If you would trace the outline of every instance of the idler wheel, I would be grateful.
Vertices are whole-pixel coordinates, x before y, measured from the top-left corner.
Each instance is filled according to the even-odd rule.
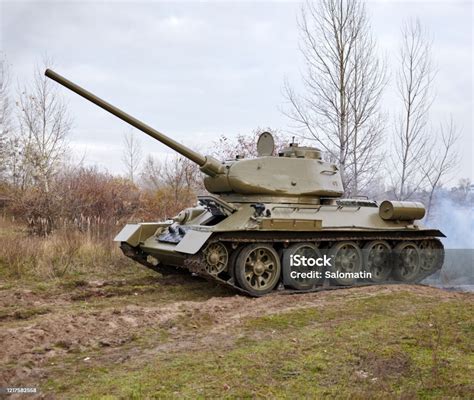
[[[371,278],[368,278],[369,281],[376,283],[387,281],[392,269],[391,258],[391,247],[386,241],[376,240],[368,243],[364,246],[363,251],[364,264],[366,271],[371,273]]]
[[[324,280],[324,267],[315,265],[313,266],[306,265],[295,266],[291,266],[291,256],[295,256],[297,255],[306,257],[308,259],[316,260],[322,257],[321,253],[317,247],[313,244],[307,243],[297,243],[299,244],[294,244],[283,251],[283,259],[282,257],[284,276],[284,283],[293,289],[302,290],[307,290],[320,283]],[[319,272],[321,274],[321,278],[291,278],[290,273],[293,271],[303,273],[315,271]]]
[[[393,275],[396,280],[401,282],[408,283],[414,282],[419,275],[421,263],[421,257],[419,247],[413,242],[400,242],[394,249],[394,258]]]
[[[356,243],[349,241],[345,241],[336,244],[328,251],[331,258],[330,269],[331,273],[342,273],[340,274],[350,273],[354,274],[360,272],[362,268],[362,262],[363,260],[362,253],[359,247]],[[349,275],[347,276],[343,276],[331,278],[331,281],[338,285],[353,285],[358,279]]]
[[[278,254],[272,246],[265,244],[253,244],[247,246],[242,249],[237,258],[235,266],[235,276],[239,285],[250,293],[256,296],[262,295],[271,291],[277,284],[280,278],[281,270],[281,264]]]
[[[203,250],[206,266],[206,271],[210,274],[216,276],[225,270],[228,264],[228,252],[225,246],[221,243],[217,242],[218,243],[211,243]]]
[[[421,260],[420,267],[422,271],[435,271],[441,267],[444,259],[444,253],[442,245],[439,241],[433,240],[423,240],[419,245]]]

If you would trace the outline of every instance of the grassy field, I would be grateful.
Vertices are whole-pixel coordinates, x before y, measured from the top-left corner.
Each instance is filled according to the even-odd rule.
[[[45,398],[79,398],[83,399],[210,398],[469,398],[474,391],[472,380],[474,373],[474,294],[450,292],[423,286],[377,286],[299,295],[274,295],[257,299],[247,298],[192,276],[162,277],[126,261],[114,249],[103,251],[92,246],[95,258],[88,265],[87,239],[82,240],[72,246],[75,255],[64,273],[54,252],[30,251],[31,270],[27,270],[12,248],[0,253],[0,386],[36,386]],[[52,243],[35,242],[46,250]]]
[[[450,293],[427,287],[385,286],[295,296],[278,295],[256,300],[239,296],[192,277],[162,278],[143,272],[122,271],[115,280],[74,280],[44,284],[38,283],[1,287],[2,313],[0,317],[1,385],[36,386],[44,394],[61,398],[236,398],[306,398],[310,397],[367,398],[468,398],[472,392],[474,328],[473,322],[474,300],[471,294]]]

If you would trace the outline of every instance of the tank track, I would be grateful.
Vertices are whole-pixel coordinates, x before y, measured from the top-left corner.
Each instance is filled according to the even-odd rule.
[[[217,243],[223,244],[232,251],[236,251],[246,245],[256,243],[265,243],[285,247],[294,243],[317,243],[321,246],[326,248],[332,243],[347,241],[353,241],[361,243],[379,240],[389,241],[395,243],[432,241],[441,252],[441,256],[436,265],[431,269],[419,272],[416,278],[410,282],[398,281],[392,278],[382,282],[372,282],[360,280],[353,284],[339,285],[332,283],[327,279],[320,285],[307,289],[293,289],[284,286],[280,278],[279,282],[271,292],[263,294],[256,294],[239,286],[232,270],[235,265],[229,265],[230,272],[226,274],[212,274],[208,272],[207,264],[202,250],[186,259],[183,266],[177,267],[159,264],[155,266],[149,262],[146,255],[141,250],[122,243],[121,248],[125,255],[145,266],[164,275],[184,274],[191,272],[209,281],[214,282],[242,294],[253,297],[259,297],[278,294],[290,294],[307,293],[367,286],[407,283],[418,283],[441,268],[444,258],[444,250],[440,240],[434,236],[426,235],[426,232],[415,232],[409,236],[405,232],[392,234],[371,232],[360,235],[350,231],[345,234],[331,232],[324,236],[311,237],[292,234],[292,236],[280,235],[274,233],[263,233],[250,238],[245,234],[230,234],[226,233],[212,236],[203,248],[210,244]],[[229,258],[229,264],[233,264],[236,259]]]
[[[393,279],[378,283],[379,282],[358,281],[354,284],[346,285],[338,285],[332,284],[326,279],[322,285],[314,287],[310,289],[300,290],[288,288],[284,286],[281,280],[275,289],[269,293],[256,295],[238,285],[232,272],[227,280],[209,273],[206,271],[206,262],[201,251],[185,261],[184,267],[190,271],[210,281],[216,282],[224,286],[249,296],[258,297],[276,294],[291,294],[317,292],[328,290],[347,289],[347,288],[385,284],[418,283],[438,270],[442,267],[444,256],[444,250],[440,240],[433,236],[420,235],[418,231],[411,237],[407,237],[406,232],[404,235],[394,234],[376,234],[372,232],[365,235],[358,235],[351,232],[342,236],[340,232],[336,235],[332,234],[325,236],[318,235],[318,237],[295,237],[294,233],[291,237],[280,236],[276,238],[274,234],[264,234],[257,237],[251,238],[241,235],[234,235],[224,234],[212,237],[208,243],[224,243],[235,249],[242,245],[254,243],[289,244],[294,243],[326,243],[348,241],[367,242],[377,240],[385,240],[397,242],[397,243],[431,241],[442,251],[440,260],[432,269],[424,271],[420,271],[415,280],[410,282],[397,281]]]

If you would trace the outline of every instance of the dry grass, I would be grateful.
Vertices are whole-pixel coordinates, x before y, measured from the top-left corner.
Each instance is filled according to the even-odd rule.
[[[46,237],[40,237],[28,235],[26,228],[3,217],[0,221],[0,277],[12,279],[19,279],[31,277],[36,277],[44,279],[54,279],[84,273],[97,273],[110,271],[111,269],[128,263],[127,259],[123,256],[116,243],[113,242],[113,235],[109,233],[98,234],[102,229],[102,227],[81,232],[74,228],[63,228]]]

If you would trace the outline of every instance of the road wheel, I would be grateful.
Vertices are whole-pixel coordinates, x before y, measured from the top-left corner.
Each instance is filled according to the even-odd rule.
[[[253,295],[258,296],[268,293],[276,286],[280,278],[281,268],[280,258],[274,248],[270,245],[257,243],[244,247],[238,256],[235,265],[235,274],[237,281],[241,287]]]
[[[419,245],[421,261],[420,266],[421,270],[426,271],[435,271],[441,267],[444,259],[444,253],[442,245],[439,241],[435,240],[423,240]]]
[[[320,259],[322,256],[320,251],[314,244],[308,243],[297,243],[289,247],[283,251],[283,256],[282,261],[283,265],[284,283],[293,289],[302,290],[307,290],[320,283],[324,280],[323,274],[325,268],[316,265],[312,266],[291,266],[291,257],[296,255],[303,256],[309,259]],[[292,271],[305,273],[313,271],[318,272],[323,276],[319,279],[315,278],[291,278],[290,274]]]
[[[345,241],[336,244],[328,251],[331,258],[331,265],[330,269],[331,273],[357,273],[361,271],[362,267],[362,253],[358,245],[354,242],[349,241]],[[357,278],[349,276],[347,277],[339,277],[331,278],[331,281],[338,285],[353,285],[357,280]]]
[[[206,271],[213,276],[217,276],[227,268],[229,258],[227,248],[221,243],[218,242],[214,243],[210,243],[203,251],[205,259],[206,265]]]
[[[366,244],[363,249],[364,263],[365,270],[371,273],[371,278],[368,278],[369,281],[377,283],[383,282],[387,280],[391,272],[392,267],[391,260],[391,247],[386,241],[376,240],[377,241],[372,241]]]
[[[416,281],[420,271],[421,259],[419,247],[413,242],[401,242],[394,248],[394,258],[393,275],[396,280],[405,283],[410,283]]]

